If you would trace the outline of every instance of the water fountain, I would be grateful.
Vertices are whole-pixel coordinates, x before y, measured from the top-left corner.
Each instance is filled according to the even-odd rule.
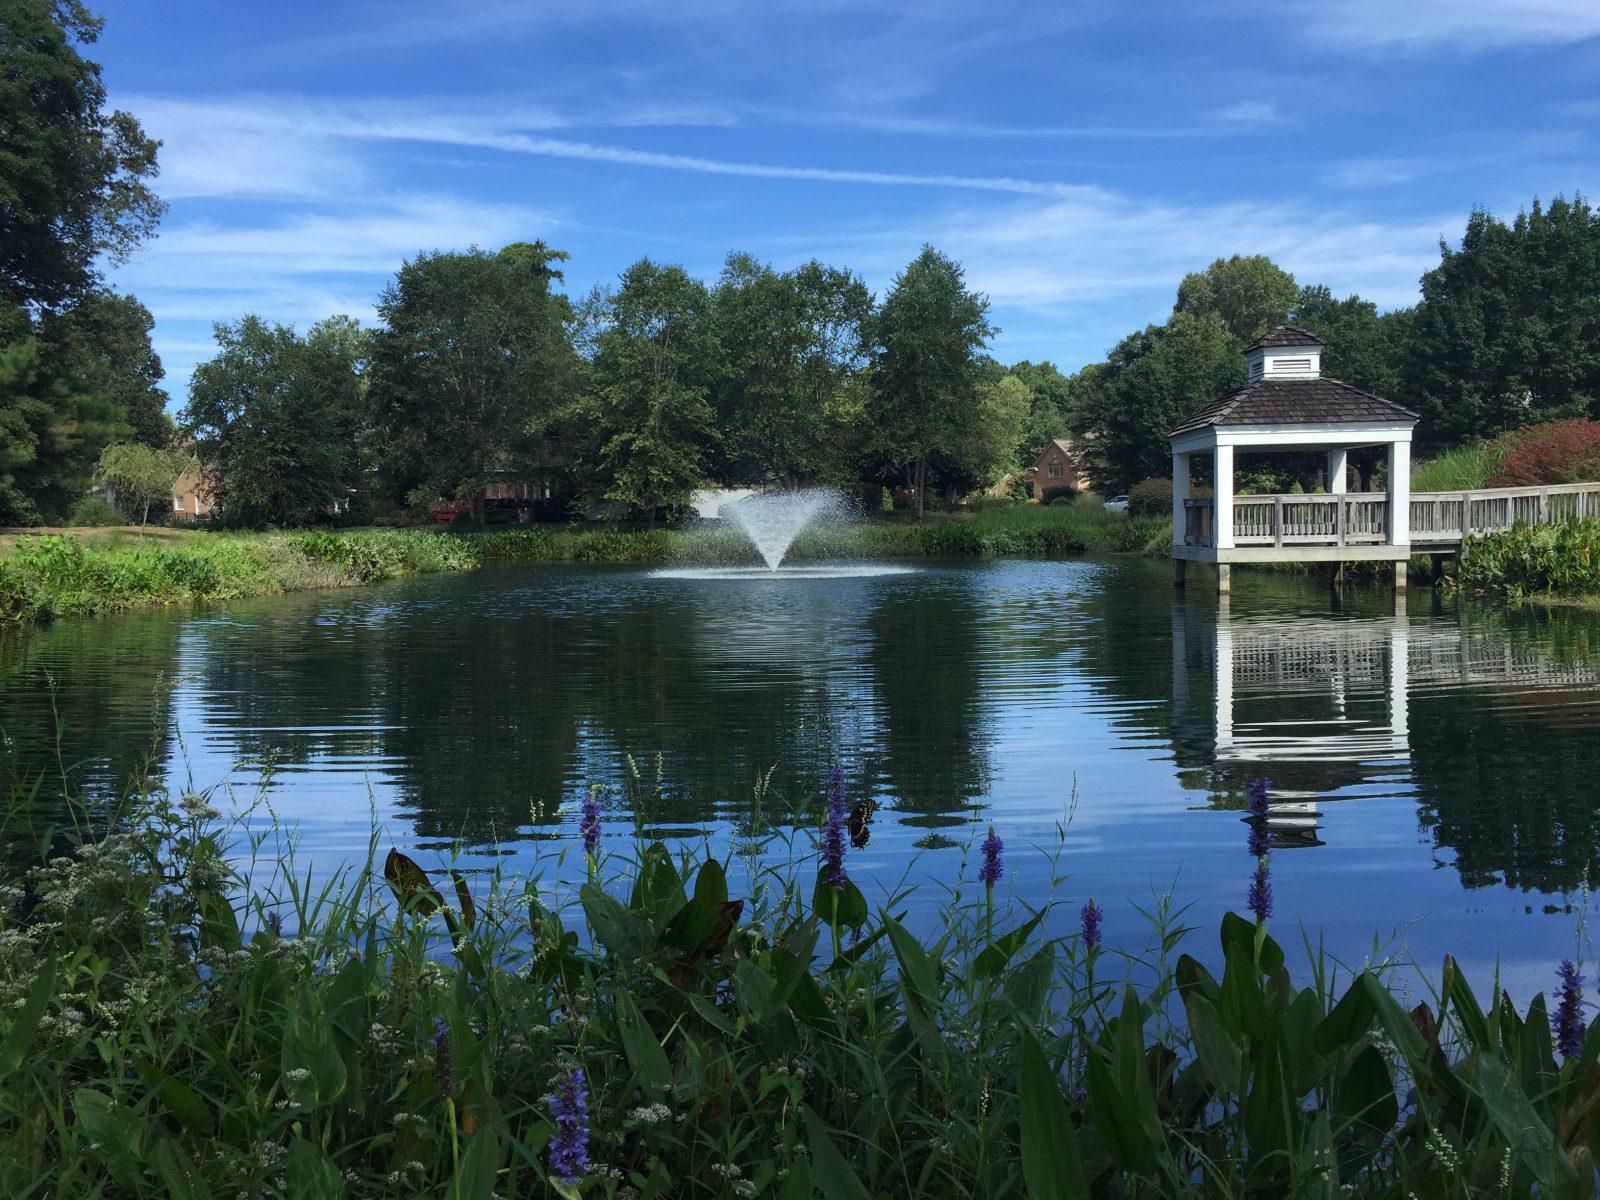
[[[821,522],[841,522],[850,510],[844,496],[834,488],[812,488],[788,491],[760,493],[723,504],[719,511],[721,520],[744,535],[762,558],[765,567],[668,568],[653,573],[662,578],[837,578],[908,573],[914,568],[863,563],[826,563],[784,567],[783,562],[793,543],[806,529]]]

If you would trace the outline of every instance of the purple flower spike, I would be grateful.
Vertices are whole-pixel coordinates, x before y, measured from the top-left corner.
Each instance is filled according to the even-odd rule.
[[[1270,811],[1268,799],[1270,781],[1263,778],[1251,781],[1247,787],[1247,805],[1249,830],[1248,851],[1251,855],[1258,858],[1268,853],[1270,848],[1268,822]]]
[[[829,795],[823,841],[823,863],[829,885],[836,891],[842,891],[848,878],[844,865],[847,813],[843,768],[835,766],[829,775]]]
[[[599,796],[599,787],[591,787],[583,802],[580,829],[585,854],[594,855],[598,848],[601,834]]]
[[[575,1185],[589,1169],[588,1145],[589,1133],[587,1112],[588,1098],[585,1075],[582,1067],[574,1067],[563,1075],[555,1093],[549,1099],[555,1126],[549,1145],[550,1170],[566,1185]]]
[[[1092,897],[1083,905],[1081,912],[1082,928],[1082,937],[1086,947],[1092,949],[1100,945],[1103,937],[1101,928],[1103,913]]]
[[[1258,922],[1262,922],[1271,914],[1273,901],[1269,861],[1265,855],[1257,859],[1257,864],[1247,896],[1247,906]]]
[[[456,1090],[454,1076],[453,1054],[450,1039],[450,1029],[443,1016],[438,1016],[435,1023],[435,1031],[431,1039],[434,1055],[434,1073],[442,1094],[447,1097],[453,1097]]]
[[[979,871],[979,880],[991,889],[1000,881],[1003,872],[1002,859],[1003,843],[991,824],[988,831],[988,835],[981,846],[983,861]]]
[[[1564,960],[1558,969],[1561,982],[1559,1004],[1551,1019],[1557,1047],[1563,1056],[1569,1059],[1578,1057],[1582,1052],[1586,1031],[1581,1012],[1580,996],[1584,978],[1570,960]]]

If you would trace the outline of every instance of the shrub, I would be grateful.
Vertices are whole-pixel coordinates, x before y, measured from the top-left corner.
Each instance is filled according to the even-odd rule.
[[[1594,518],[1551,525],[1521,526],[1468,541],[1455,578],[1460,586],[1518,596],[1540,593],[1568,595],[1600,595],[1600,521]]]
[[[1128,510],[1131,516],[1171,516],[1173,496],[1172,480],[1153,476],[1136,484],[1128,493]]]
[[[90,494],[83,497],[74,505],[67,524],[74,527],[122,526],[126,524],[126,518],[122,512],[99,495]]]
[[[1491,448],[1503,451],[1496,471],[1487,482],[1490,487],[1538,486],[1600,479],[1600,423],[1580,418],[1545,423],[1513,431],[1498,438]]]
[[[1041,503],[1047,505],[1053,504],[1055,501],[1063,499],[1069,502],[1076,497],[1078,490],[1071,486],[1051,486],[1045,488],[1041,494]]]
[[[1411,479],[1412,492],[1427,492],[1472,490],[1485,487],[1499,464],[1499,455],[1482,442],[1474,445],[1460,447],[1414,466]]]

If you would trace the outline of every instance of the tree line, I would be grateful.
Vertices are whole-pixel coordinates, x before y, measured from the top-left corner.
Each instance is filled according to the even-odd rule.
[[[105,285],[102,273],[152,234],[165,208],[153,189],[158,148],[129,113],[107,109],[98,65],[85,56],[101,24],[78,0],[0,0],[0,362],[0,523],[25,524],[67,518],[97,475],[146,514],[150,496],[197,459],[219,515],[241,525],[302,525],[359,501],[380,510],[469,500],[481,518],[484,496],[498,485],[528,486],[556,512],[605,504],[653,521],[703,483],[844,486],[877,502],[888,487],[916,507],[992,487],[1031,462],[1052,438],[1070,435],[1087,472],[1104,491],[1168,472],[1167,430],[1244,379],[1243,346],[1277,322],[1294,321],[1326,339],[1325,373],[1415,408],[1424,453],[1559,416],[1600,416],[1600,218],[1581,197],[1537,202],[1509,223],[1475,210],[1458,247],[1444,242],[1415,307],[1381,314],[1372,302],[1299,282],[1264,256],[1224,258],[1180,281],[1169,318],[1123,338],[1103,360],[1066,377],[1049,362],[1002,365],[987,352],[995,330],[986,297],[967,286],[961,264],[926,246],[879,298],[850,270],[813,261],[787,271],[735,252],[711,282],[647,257],[609,286],[574,299],[563,290],[565,253],[541,243],[420,254],[403,264],[380,298],[375,329],[336,315],[300,333],[252,314],[216,326],[217,353],[196,369],[178,423],[169,418],[147,309]]]

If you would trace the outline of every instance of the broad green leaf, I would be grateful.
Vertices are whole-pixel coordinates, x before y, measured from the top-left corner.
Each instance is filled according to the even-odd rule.
[[[346,1194],[346,1184],[341,1172],[318,1145],[297,1135],[290,1143],[287,1159],[288,1193],[298,1200],[341,1200]]]
[[[1374,1045],[1368,1045],[1357,1054],[1340,1084],[1335,1101],[1335,1112],[1342,1126],[1361,1124],[1374,1131],[1385,1132],[1391,1129],[1398,1116],[1398,1106],[1393,1078],[1388,1065],[1381,1052]]]
[[[171,1113],[185,1129],[200,1137],[208,1137],[213,1133],[214,1125],[211,1107],[188,1085],[170,1075],[148,1059],[140,1059],[135,1064],[141,1077],[156,1091],[162,1108]]]
[[[835,928],[857,928],[865,923],[870,913],[864,896],[853,881],[845,880],[841,889],[836,889],[829,883],[827,867],[819,869],[813,895],[812,909],[818,919]]]
[[[1027,941],[1042,920],[1042,913],[993,940],[974,960],[974,972],[981,977],[993,977],[998,975]]]
[[[836,1145],[827,1126],[808,1105],[805,1114],[814,1187],[828,1200],[873,1200]]]
[[[1349,1048],[1366,1035],[1376,1015],[1364,974],[1355,978],[1346,992],[1316,1029],[1315,1038],[1316,1049],[1323,1054],[1329,1054]]]
[[[1194,1039],[1198,1062],[1207,1080],[1218,1094],[1225,1097],[1234,1095],[1241,1084],[1242,1053],[1229,1035],[1214,1004],[1197,991],[1185,994],[1184,999],[1190,1033]]]
[[[1517,1084],[1507,1067],[1496,1056],[1484,1055],[1479,1059],[1478,1090],[1486,1109],[1504,1139],[1514,1150],[1516,1158],[1535,1175],[1541,1186],[1541,1194],[1553,1197],[1579,1195],[1577,1172],[1552,1131]]]
[[[496,1183],[502,1155],[499,1133],[496,1125],[491,1123],[480,1127],[471,1137],[461,1158],[454,1182],[451,1200],[493,1200],[496,1194]]]
[[[1059,1086],[1036,1039],[1024,1029],[1019,1032],[1021,1051],[1020,1110],[1020,1156],[1029,1200],[1087,1200],[1089,1193],[1076,1134],[1073,1130]]]
[[[426,917],[443,908],[443,899],[422,867],[393,847],[385,861],[383,873],[403,910]]]
[[[1258,965],[1260,973],[1272,976],[1284,968],[1285,956],[1280,946],[1266,933],[1265,929],[1231,911],[1223,915],[1220,932],[1222,948],[1226,956],[1229,946],[1237,946],[1245,952],[1247,961]],[[1259,939],[1260,945],[1259,962],[1256,947]]]
[[[34,1039],[55,986],[56,963],[52,956],[38,973],[21,1009],[12,1020],[0,1044],[0,1079],[7,1078],[16,1072],[34,1047]]]
[[[778,1200],[814,1200],[814,1194],[809,1159],[800,1156],[792,1162],[788,1176],[778,1196]]]
[[[209,1200],[210,1192],[198,1174],[193,1159],[170,1137],[162,1137],[152,1146],[151,1161],[166,1188],[166,1196],[173,1200]],[[308,1200],[322,1200],[312,1193]]]
[[[1262,991],[1260,974],[1255,966],[1249,950],[1231,941],[1226,948],[1226,963],[1219,1007],[1219,1012],[1225,1024],[1236,1037],[1248,1036],[1255,1039],[1266,1038],[1274,1022]]]
[[[1094,1132],[1118,1167],[1145,1176],[1152,1176],[1157,1168],[1156,1149],[1135,1111],[1118,1089],[1116,1082],[1096,1048],[1091,1048],[1087,1056],[1087,1083],[1088,1103]]]
[[[628,991],[620,990],[615,994],[619,1029],[623,1045],[631,1067],[639,1076],[646,1087],[662,1092],[672,1085],[672,1076],[670,1063],[660,1043]]]
[[[694,899],[714,909],[728,902],[728,891],[725,872],[720,862],[711,857],[702,866],[697,875],[694,892]]]

